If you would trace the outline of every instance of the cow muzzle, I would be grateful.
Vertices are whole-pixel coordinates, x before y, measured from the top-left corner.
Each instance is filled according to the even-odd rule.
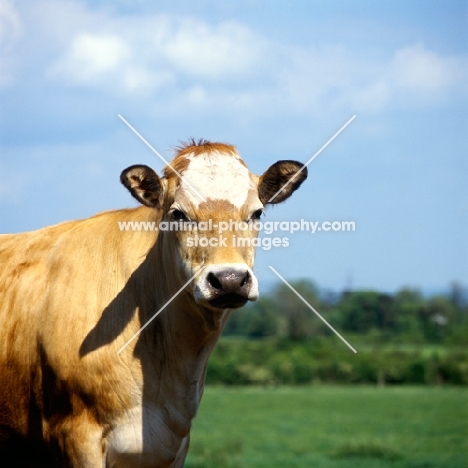
[[[251,269],[246,264],[223,264],[221,265],[211,265],[206,267],[195,286],[194,296],[197,303],[214,308],[225,309],[229,309],[242,307],[248,300],[253,301],[257,299],[258,295],[258,282]]]

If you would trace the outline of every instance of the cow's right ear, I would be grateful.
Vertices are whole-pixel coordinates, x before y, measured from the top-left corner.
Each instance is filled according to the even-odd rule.
[[[147,206],[160,208],[162,205],[164,190],[160,179],[153,169],[145,165],[133,165],[122,171],[120,179],[123,185],[130,191],[131,195],[141,203]]]

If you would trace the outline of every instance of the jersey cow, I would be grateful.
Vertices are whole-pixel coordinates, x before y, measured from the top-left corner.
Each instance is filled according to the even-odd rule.
[[[257,280],[252,271],[257,233],[255,229],[245,229],[245,223],[259,218],[265,204],[285,201],[307,176],[305,166],[295,161],[277,161],[261,176],[251,174],[233,146],[205,141],[192,141],[178,148],[175,158],[160,177],[149,167],[142,165],[131,166],[121,173],[121,182],[143,206],[102,213],[88,219],[62,223],[36,231],[0,237],[0,458],[2,466],[95,468],[182,467],[188,450],[190,428],[202,396],[208,359],[232,310],[256,299],[258,294]],[[180,226],[190,225],[190,229],[123,230],[121,226],[161,226],[176,220]],[[221,239],[216,228],[220,223],[230,224]],[[138,333],[159,312],[158,317]]]

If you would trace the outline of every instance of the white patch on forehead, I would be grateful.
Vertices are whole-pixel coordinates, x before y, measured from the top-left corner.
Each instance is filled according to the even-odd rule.
[[[190,161],[187,169],[183,174],[181,188],[189,197],[192,203],[197,207],[203,200],[194,192],[193,188],[206,199],[220,199],[228,201],[238,208],[244,205],[248,196],[248,191],[255,188],[252,183],[248,169],[239,161],[238,157],[217,152],[213,152],[196,156],[191,155],[186,158]]]

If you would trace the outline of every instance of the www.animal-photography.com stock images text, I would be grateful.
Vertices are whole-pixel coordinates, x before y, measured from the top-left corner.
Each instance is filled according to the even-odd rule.
[[[466,468],[468,464],[468,149],[466,131],[468,100],[467,1],[273,1],[27,0],[0,0],[0,437],[0,468]]]

